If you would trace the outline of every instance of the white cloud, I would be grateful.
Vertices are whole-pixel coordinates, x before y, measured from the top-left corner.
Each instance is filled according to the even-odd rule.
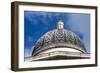
[[[27,57],[31,56],[32,50],[28,49],[29,48],[25,48],[24,55],[26,57]]]

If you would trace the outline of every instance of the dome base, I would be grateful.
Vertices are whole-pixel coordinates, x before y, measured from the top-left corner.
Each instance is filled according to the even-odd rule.
[[[39,54],[39,55],[28,58],[25,59],[25,61],[37,61],[50,60],[63,60],[66,59],[64,60],[69,59],[86,59],[90,58],[90,55],[88,54],[75,52],[71,52],[59,51],[54,51],[56,52],[45,53]]]

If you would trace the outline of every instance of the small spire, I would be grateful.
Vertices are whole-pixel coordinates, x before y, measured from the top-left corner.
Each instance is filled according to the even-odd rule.
[[[57,23],[57,29],[63,29],[64,23],[62,20],[59,20]]]

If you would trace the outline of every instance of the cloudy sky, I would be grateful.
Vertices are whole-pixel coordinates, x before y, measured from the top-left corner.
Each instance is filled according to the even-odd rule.
[[[42,35],[50,30],[55,29],[56,29],[56,24],[58,20],[63,20],[64,22],[64,28],[70,30],[75,33],[80,37],[86,48],[87,52],[91,53],[90,52],[90,14],[76,13],[69,13],[53,12],[44,12],[40,11],[42,12],[38,11],[24,11],[24,50],[25,48],[24,53],[25,57],[30,56],[32,52],[32,46],[33,48],[36,42]]]

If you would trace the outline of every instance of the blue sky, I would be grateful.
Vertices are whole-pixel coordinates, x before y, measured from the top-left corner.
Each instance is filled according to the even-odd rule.
[[[64,28],[68,30],[70,30],[75,33],[80,37],[86,48],[87,52],[90,52],[90,14],[76,13],[67,13],[55,12],[51,12],[35,11],[24,11],[24,53],[25,57],[30,56],[32,52],[32,46],[33,48],[36,42],[42,35],[50,30],[55,29],[56,29],[56,22],[59,20],[63,20],[64,22]]]

